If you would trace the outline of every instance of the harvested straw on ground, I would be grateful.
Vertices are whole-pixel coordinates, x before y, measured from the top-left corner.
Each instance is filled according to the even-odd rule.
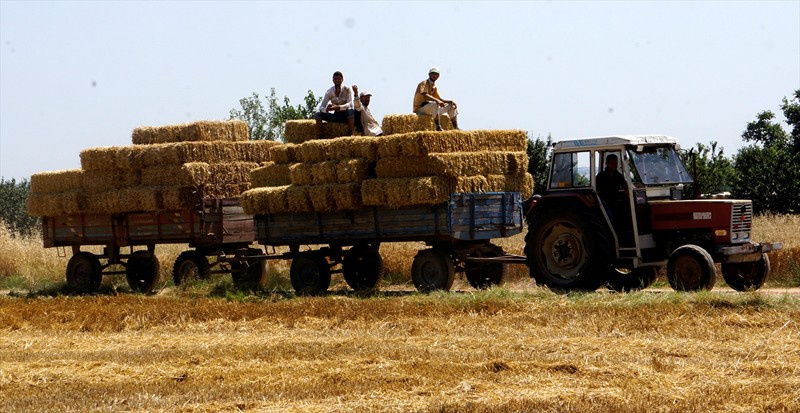
[[[287,196],[288,185],[284,186],[266,187],[254,188],[241,194],[241,201],[243,209],[245,213],[254,215],[276,213],[285,213],[289,211]]]
[[[132,141],[135,145],[182,142],[199,141],[247,141],[250,137],[247,123],[241,120],[218,121],[207,120],[189,123],[154,127],[150,126],[139,127],[134,129],[132,135]]]
[[[378,158],[402,156],[424,156],[435,153],[494,151],[503,151],[516,152],[525,151],[527,147],[527,137],[526,132],[519,130],[461,131],[463,130],[454,130],[438,132],[416,132],[399,135],[385,136],[378,139]]]
[[[332,160],[340,160],[358,158],[373,160],[377,160],[377,150],[379,142],[382,138],[378,137],[341,137],[333,139],[309,141],[294,147],[295,160],[299,162],[317,163]]]
[[[290,168],[291,164],[280,164],[273,162],[267,162],[261,166],[252,170],[250,174],[250,180],[252,187],[271,187],[282,186],[291,184]]]
[[[289,120],[285,122],[284,129],[284,138],[285,142],[299,144],[311,140],[318,139],[315,119],[304,119],[302,120]],[[323,122],[323,135],[325,139],[347,136],[351,136],[349,125],[345,123],[327,122]]]
[[[76,169],[64,170],[50,171],[32,174],[30,182],[31,193],[50,193],[77,190],[81,188],[84,170]]]
[[[496,174],[515,175],[524,173],[527,169],[528,158],[526,152],[468,152],[438,153],[425,156],[410,157],[406,156],[383,158],[377,161],[375,171],[378,178],[389,178],[431,176],[437,175],[454,177],[463,176]]]
[[[435,125],[433,116],[410,114],[388,114],[382,120],[382,128],[384,135],[400,134],[418,131],[435,131]],[[449,116],[445,114],[440,116],[440,124],[444,130],[449,130],[453,129]]]
[[[295,149],[297,145],[289,143],[290,144],[280,144],[273,146],[269,149],[270,160],[276,163],[281,164],[287,164],[291,163],[296,162]]]

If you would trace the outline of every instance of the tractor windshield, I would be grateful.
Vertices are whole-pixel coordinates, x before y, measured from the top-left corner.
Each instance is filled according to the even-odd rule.
[[[629,155],[643,184],[648,185],[663,185],[685,183],[691,183],[693,180],[673,147],[646,147],[641,151],[628,150]]]

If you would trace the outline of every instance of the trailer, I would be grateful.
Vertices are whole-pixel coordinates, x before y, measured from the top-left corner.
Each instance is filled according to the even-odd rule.
[[[43,218],[43,247],[72,247],[72,256],[67,264],[66,276],[68,288],[80,292],[92,292],[99,288],[103,276],[125,275],[130,287],[136,292],[151,292],[163,282],[155,249],[158,244],[187,244],[195,250],[184,251],[178,257],[173,268],[174,283],[179,284],[190,274],[203,278],[213,273],[231,273],[235,281],[244,278],[244,274],[251,270],[242,258],[262,251],[251,247],[255,239],[255,227],[252,215],[244,214],[238,198],[206,199],[196,208],[176,211],[138,212],[110,214],[76,214]],[[103,246],[103,252],[99,254],[80,250],[85,246]],[[123,271],[113,271],[112,266],[123,266]]]
[[[505,262],[479,259],[506,256],[502,248],[491,243],[492,238],[508,237],[521,233],[523,228],[523,211],[521,194],[517,192],[494,192],[490,193],[452,193],[448,202],[438,205],[400,208],[372,207],[353,211],[255,215],[255,222],[258,242],[266,247],[288,246],[290,252],[249,257],[249,266],[259,266],[260,260],[279,259],[291,259],[290,278],[293,288],[300,294],[319,294],[328,290],[332,273],[341,273],[349,286],[357,291],[375,289],[383,269],[382,259],[379,253],[380,244],[388,242],[424,242],[429,248],[419,251],[414,259],[411,270],[412,281],[419,291],[450,290],[457,272],[464,272],[469,283],[476,288],[484,288],[501,283],[505,270]],[[306,250],[301,251],[301,246],[311,246]]]

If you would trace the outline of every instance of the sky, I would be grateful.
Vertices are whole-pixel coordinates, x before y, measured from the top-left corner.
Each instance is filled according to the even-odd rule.
[[[274,87],[279,97],[287,96],[296,106],[311,89],[319,97],[330,85],[333,71],[343,71],[345,83],[373,93],[370,109],[378,120],[387,114],[411,113],[414,88],[434,65],[442,72],[437,84],[442,97],[458,102],[461,129],[523,129],[533,138],[551,136],[555,140],[622,134],[663,134],[677,137],[685,148],[717,140],[729,157],[742,147],[741,132],[764,109],[779,114],[781,101],[800,88],[800,1],[679,1],[385,2],[316,2],[114,1],[0,1],[0,178],[23,180],[38,172],[80,168],[79,151],[90,147],[130,145],[133,128],[227,118],[240,99],[256,92],[264,97]]]

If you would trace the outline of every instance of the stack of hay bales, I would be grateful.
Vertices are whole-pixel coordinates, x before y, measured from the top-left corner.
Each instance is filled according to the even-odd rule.
[[[453,192],[479,192],[516,191],[527,197],[533,192],[533,179],[527,172],[526,135],[524,131],[510,130],[472,131],[451,130],[445,132],[423,131],[379,137],[346,137],[329,140],[314,140],[299,144],[289,144],[272,147],[270,153],[273,162],[252,172],[253,189],[242,194],[242,203],[246,212],[253,214],[321,212],[355,210],[368,206],[386,206],[394,208],[438,204],[447,201]]]
[[[277,143],[269,141],[249,141],[246,123],[239,121],[204,121],[189,124],[136,128],[132,137],[135,144],[131,146],[91,148],[80,153],[81,170],[47,172],[33,175],[31,179],[31,196],[29,200],[29,214],[36,216],[53,216],[83,213],[112,213],[190,209],[196,207],[205,198],[221,198],[236,197],[250,188],[250,171],[269,159],[269,148]]]
[[[382,120],[382,129],[385,135],[401,134],[418,131],[435,131],[435,125],[433,116],[410,114],[391,114],[385,116]],[[445,130],[452,130],[453,126],[448,115],[444,114],[440,116],[440,125]]]
[[[299,144],[308,141],[318,139],[316,125],[316,121],[312,119],[304,119],[302,120],[289,120],[285,122],[284,129],[284,139],[286,143],[290,143]],[[323,122],[323,132],[324,138],[329,139],[347,136],[351,136],[349,125],[345,123]]]

